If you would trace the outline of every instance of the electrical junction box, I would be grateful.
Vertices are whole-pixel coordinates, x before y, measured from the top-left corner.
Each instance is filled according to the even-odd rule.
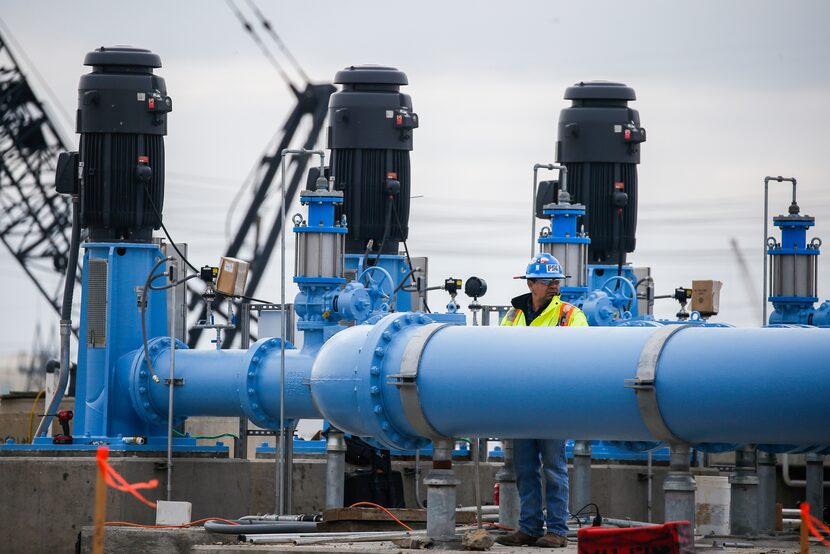
[[[716,315],[719,310],[719,297],[723,282],[711,280],[693,280],[692,285],[691,310],[699,312],[702,316],[706,317]]]
[[[216,283],[216,290],[225,296],[236,297],[243,295],[244,293],[250,263],[235,258],[227,257],[222,257],[219,266],[219,271]]]
[[[190,502],[178,501],[164,501],[158,500],[157,504],[156,525],[183,525],[191,522],[192,505]]]

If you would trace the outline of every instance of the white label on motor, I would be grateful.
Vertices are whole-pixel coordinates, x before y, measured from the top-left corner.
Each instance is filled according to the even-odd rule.
[[[617,133],[621,133],[622,131],[622,125],[614,125],[614,132]]]
[[[228,261],[226,261],[224,267],[224,271],[228,272],[232,272],[234,268],[234,266],[232,262]]]
[[[146,98],[146,94],[143,92],[138,92],[137,95],[137,101],[143,102]]]
[[[389,119],[393,118],[394,115],[393,110],[387,110],[386,113],[386,118]]]

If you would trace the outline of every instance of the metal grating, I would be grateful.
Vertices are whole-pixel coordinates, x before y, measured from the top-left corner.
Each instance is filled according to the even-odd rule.
[[[93,259],[88,262],[87,289],[87,347],[101,348],[106,346],[108,279],[108,261],[104,259]]]

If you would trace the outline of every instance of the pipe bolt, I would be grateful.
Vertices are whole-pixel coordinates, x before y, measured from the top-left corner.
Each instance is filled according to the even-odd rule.
[[[250,396],[254,396],[255,394],[255,389],[253,388],[249,388],[248,391],[248,395]]]
[[[383,357],[385,353],[385,350],[381,347],[377,347],[374,352],[377,357]]]
[[[143,406],[145,409],[149,409],[150,407],[150,403],[148,401],[144,401],[146,402],[143,402]]]
[[[147,390],[146,387],[142,386],[138,388],[140,389],[139,390],[140,394],[146,394]]]
[[[380,391],[380,388],[377,386],[372,386],[370,389],[370,393],[372,396],[376,396],[379,395]]]
[[[381,424],[381,428],[385,431],[388,431],[390,427],[389,423],[387,421],[383,421]]]
[[[254,356],[252,359],[252,364],[257,364],[261,361],[260,360],[259,356]]]
[[[254,411],[256,411],[260,408],[259,407],[258,403],[253,403],[251,406]]]
[[[373,410],[375,414],[380,415],[383,411],[383,410],[382,406],[378,404],[373,407]]]
[[[391,341],[392,337],[392,334],[388,331],[384,331],[382,334],[382,339],[386,342],[387,342]]]
[[[142,369],[139,374],[141,376],[139,377],[146,378],[148,374],[148,373],[146,370]]]
[[[400,330],[402,326],[400,321],[399,320],[395,320],[392,324],[392,327],[396,330]]]
[[[159,346],[158,344],[154,344],[150,349],[151,352],[157,352],[159,348]]]
[[[380,369],[378,366],[374,365],[370,367],[370,373],[375,376],[379,375],[380,371]]]
[[[256,374],[257,373],[253,371],[249,371],[248,373],[248,377],[250,378],[254,378]]]

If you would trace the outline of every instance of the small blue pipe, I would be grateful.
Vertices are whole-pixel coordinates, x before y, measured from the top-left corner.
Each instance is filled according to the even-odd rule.
[[[183,381],[174,391],[174,408],[177,419],[194,416],[246,417],[262,428],[279,429],[280,367],[279,339],[262,339],[247,350],[191,350],[179,342],[175,357],[175,377]],[[166,421],[168,410],[168,388],[165,382],[170,373],[169,338],[153,339],[150,347],[154,370],[162,382],[154,384],[145,370],[143,350],[138,350],[121,360],[118,371],[129,375],[122,398],[130,398],[133,408],[140,418],[150,423],[159,424]],[[313,405],[307,381],[316,350],[311,348],[298,350],[287,344],[285,355],[286,372],[285,411],[289,419],[318,417],[318,412]]]

